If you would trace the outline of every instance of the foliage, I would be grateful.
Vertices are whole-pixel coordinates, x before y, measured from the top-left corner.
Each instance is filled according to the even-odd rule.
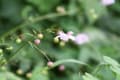
[[[0,58],[0,79],[5,80],[9,79],[10,80],[120,80],[120,63],[119,65],[120,57],[120,37],[119,39],[120,33],[120,1],[116,0],[114,4],[108,5],[104,5],[100,2],[103,0],[0,0]],[[84,39],[79,39],[84,36]]]

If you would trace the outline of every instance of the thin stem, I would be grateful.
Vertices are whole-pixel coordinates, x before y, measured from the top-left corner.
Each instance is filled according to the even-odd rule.
[[[67,59],[69,60],[61,60],[54,63],[54,66],[57,66],[63,63],[75,63],[83,65],[88,65],[85,63],[77,60],[71,59]]]
[[[46,53],[35,45],[33,44],[31,43],[33,42],[29,42],[30,46],[31,44],[33,48],[34,48],[40,53],[44,56],[45,56],[45,57],[49,62],[50,60]]]
[[[109,64],[103,63],[102,63],[98,65],[97,66],[93,72],[91,73],[93,74],[97,74],[98,72],[101,68],[102,67],[107,65]]]
[[[61,64],[66,63],[74,63],[87,66],[90,67],[89,65],[81,61],[80,61],[73,59],[68,59],[66,60],[62,60],[55,62],[53,66],[50,68],[48,69],[51,69]]]
[[[100,51],[97,47],[94,47],[90,42],[89,45],[100,57],[100,60],[102,63],[103,59],[102,55]]]
[[[15,51],[13,55],[10,55],[12,56],[8,59],[7,63],[8,63],[14,59],[14,58],[18,53],[26,44],[25,42],[20,48]]]
[[[17,26],[12,29],[11,29],[7,32],[0,37],[3,38],[10,34],[23,27],[27,27],[27,26],[37,22],[39,21],[43,21],[44,20],[58,17],[63,16],[70,15],[70,13],[62,13],[64,14],[58,13],[50,13],[52,14],[48,14],[43,16],[37,17],[31,20],[32,21],[28,20],[24,22],[18,26]]]

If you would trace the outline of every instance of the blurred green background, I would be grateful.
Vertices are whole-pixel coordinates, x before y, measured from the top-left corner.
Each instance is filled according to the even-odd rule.
[[[116,0],[115,4],[110,5],[106,6],[101,4],[101,0],[0,0],[0,66],[0,80],[120,80],[120,75],[109,69],[108,66],[102,66],[94,75],[94,70],[98,67],[100,63],[105,61],[101,58],[104,56],[108,56],[120,62],[120,0]],[[55,43],[53,39],[56,35],[56,31],[61,30],[68,32],[73,30],[74,34],[83,33],[87,33],[90,38],[90,43],[82,45],[77,45],[71,42],[69,42],[64,45],[60,43]],[[46,69],[47,65],[47,59],[43,54],[47,55],[51,61],[56,62],[61,60],[72,59],[83,62],[88,64],[90,66],[81,65],[73,63],[63,63],[65,70],[61,72],[59,69],[59,65],[52,69],[48,70]],[[37,38],[36,34],[41,33],[45,36],[41,40],[41,44],[37,46],[32,42]],[[99,79],[94,79],[93,77],[85,78],[81,77],[86,73],[87,72]],[[116,69],[119,71],[120,69]]]

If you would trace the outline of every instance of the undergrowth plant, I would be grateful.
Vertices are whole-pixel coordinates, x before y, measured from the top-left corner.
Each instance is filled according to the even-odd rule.
[[[120,65],[119,63],[120,59],[120,37],[119,39],[120,33],[120,1],[118,0],[0,0],[0,80],[120,80]]]

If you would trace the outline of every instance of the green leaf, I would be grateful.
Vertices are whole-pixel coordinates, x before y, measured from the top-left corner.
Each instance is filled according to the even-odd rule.
[[[115,80],[120,80],[120,74],[119,76],[117,73],[116,78]]]
[[[36,66],[32,73],[33,74],[31,79],[29,80],[49,80],[48,72],[45,67],[41,67],[41,65],[37,65],[39,66]]]
[[[119,63],[111,58],[106,56],[103,57],[103,58],[106,63],[113,66],[119,66]]]
[[[24,80],[20,78],[13,74],[14,73],[8,72],[0,72],[0,80]]]
[[[90,74],[89,73],[85,73],[85,75],[83,77],[84,80],[100,80]]]
[[[120,76],[120,68],[116,66],[110,66],[110,69],[117,74],[119,74]]]

